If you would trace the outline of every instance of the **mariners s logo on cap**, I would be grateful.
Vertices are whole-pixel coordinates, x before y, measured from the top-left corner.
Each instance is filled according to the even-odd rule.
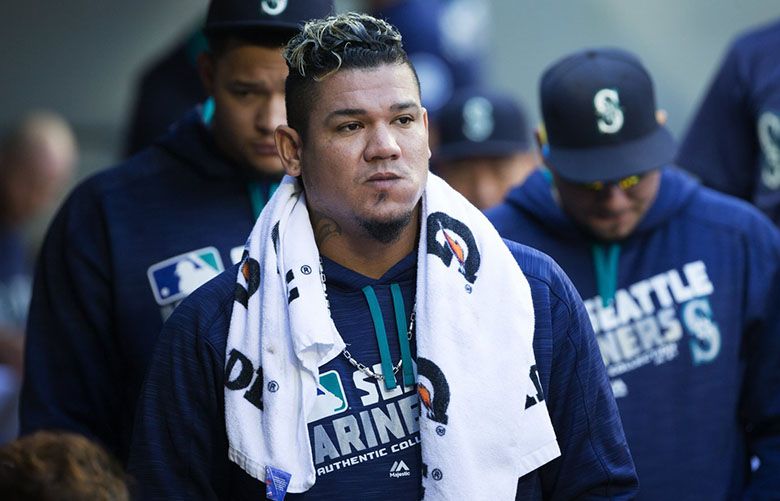
[[[762,181],[767,188],[774,190],[780,188],[780,115],[767,111],[762,113],[758,120],[757,127],[759,141],[764,158],[761,175]]]
[[[471,98],[464,103],[462,116],[463,120],[463,133],[465,137],[474,142],[481,142],[489,138],[493,132],[495,125],[493,114],[493,105],[489,100],[481,96],[476,96]]]
[[[288,2],[287,0],[261,0],[261,8],[263,12],[269,15],[273,16],[281,14],[286,9]]]
[[[598,119],[597,125],[600,132],[606,134],[614,134],[620,131],[624,122],[624,115],[621,107],[618,93],[616,89],[605,88],[598,91],[594,97],[594,105]]]

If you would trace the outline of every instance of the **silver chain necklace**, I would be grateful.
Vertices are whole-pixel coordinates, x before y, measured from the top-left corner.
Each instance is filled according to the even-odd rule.
[[[347,361],[365,375],[376,379],[383,382],[385,378],[383,374],[378,374],[368,367],[355,359],[346,348],[341,352]],[[330,304],[327,291],[326,282],[326,277],[322,263],[322,259],[320,257],[320,276],[324,294],[329,311],[330,311]],[[413,336],[416,309],[416,305],[410,316],[409,325],[407,333],[407,338],[410,342]],[[403,360],[401,359],[394,367],[392,373],[395,376],[402,366]]]

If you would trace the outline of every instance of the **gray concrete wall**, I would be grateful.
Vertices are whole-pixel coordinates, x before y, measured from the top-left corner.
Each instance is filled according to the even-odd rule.
[[[584,47],[597,46],[617,46],[633,51],[639,55],[654,77],[659,105],[669,111],[669,127],[676,135],[682,133],[730,40],[739,32],[751,26],[768,22],[780,16],[780,2],[773,0],[529,0],[522,1],[496,0],[492,3],[495,34],[491,42],[494,49],[490,68],[495,81],[526,100],[531,111],[538,119],[538,80],[547,65],[561,56]]]
[[[29,0],[22,2],[0,2],[0,62],[0,128],[28,108],[47,107],[61,112],[75,125],[84,151],[82,166],[85,173],[114,160],[129,110],[134,81],[145,64],[188,31],[204,13],[208,0],[69,0],[63,3],[52,0]],[[660,104],[668,109],[672,131],[681,131],[729,40],[742,29],[780,16],[779,0],[491,0],[494,30],[485,34],[494,50],[487,66],[493,82],[523,98],[536,119],[536,86],[541,71],[555,58],[586,45],[619,45],[639,53],[656,78]],[[359,7],[366,0],[338,0],[340,9]]]

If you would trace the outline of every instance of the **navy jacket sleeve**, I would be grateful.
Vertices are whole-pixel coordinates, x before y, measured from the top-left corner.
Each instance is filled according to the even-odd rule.
[[[228,499],[227,485],[228,467],[226,452],[228,448],[224,417],[223,370],[225,346],[215,347],[211,340],[210,332],[227,333],[233,298],[234,273],[225,272],[194,292],[176,309],[163,328],[138,403],[128,469],[137,485],[141,499],[190,500]]]
[[[749,475],[744,494],[744,499],[780,499],[780,280],[780,234],[769,221],[762,217],[753,219],[753,225],[746,234],[745,248],[748,254],[749,289],[745,307],[747,317],[745,321],[746,331],[743,338],[745,375],[741,398],[742,421],[747,432],[748,454],[758,459],[759,467]]]
[[[616,405],[590,322],[581,299],[566,275],[552,259],[535,250],[507,241],[531,287],[535,311],[534,349],[548,408],[561,451],[560,457],[536,471],[523,477],[519,480],[518,499],[531,499],[541,490],[543,499],[633,499],[636,495],[638,482],[632,458],[629,451]]]
[[[747,84],[743,81],[738,53],[733,46],[724,59],[705,96],[691,124],[678,152],[677,163],[702,179],[703,184],[749,201],[753,195],[757,164],[758,144],[755,133],[755,121],[752,115]]]
[[[70,196],[54,220],[47,234],[37,265],[27,329],[24,379],[20,406],[21,432],[25,434],[41,429],[62,429],[80,433],[102,442],[115,454],[123,458],[128,444],[122,443],[121,423],[116,421],[121,415],[121,393],[124,389],[122,374],[122,361],[112,336],[114,331],[111,313],[110,263],[107,246],[107,226],[96,206],[97,202],[88,184],[83,185]]]

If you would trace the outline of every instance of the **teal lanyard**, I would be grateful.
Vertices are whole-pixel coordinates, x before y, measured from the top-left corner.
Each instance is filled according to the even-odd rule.
[[[401,354],[404,386],[411,386],[415,384],[415,380],[408,334],[407,318],[400,286],[395,283],[391,285],[391,289],[396,319],[396,324]]]
[[[270,184],[266,192],[263,188],[263,183],[255,182],[250,182],[248,185],[249,196],[252,207],[254,219],[257,219],[270,198],[279,186],[278,182]]]
[[[391,390],[397,387],[396,377],[393,373],[393,366],[383,318],[378,300],[373,288],[367,286],[362,289],[368,303],[373,322],[380,355],[382,371],[386,389]],[[396,322],[401,352],[404,386],[410,386],[414,384],[414,378],[410,348],[406,330],[407,326],[405,311],[399,285],[392,284],[391,289],[396,317]]]
[[[620,244],[613,243],[606,246],[598,244],[593,244],[591,248],[596,275],[596,283],[598,292],[602,299],[602,303],[605,308],[613,301],[616,292],[619,257],[620,253]]]

